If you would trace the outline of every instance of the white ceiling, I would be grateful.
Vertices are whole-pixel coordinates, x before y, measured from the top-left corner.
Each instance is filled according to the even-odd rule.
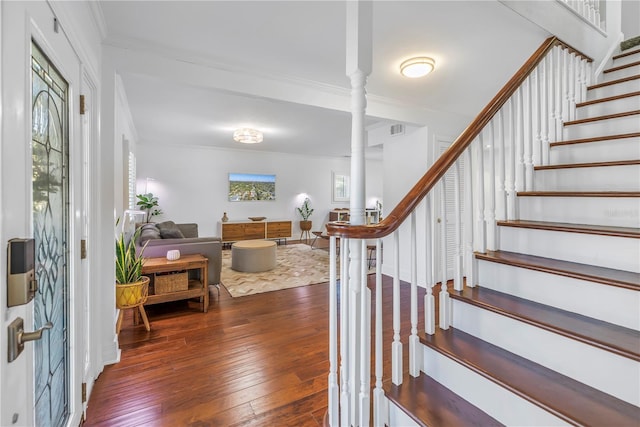
[[[323,92],[348,96],[350,84],[345,72],[345,49],[346,5],[340,1],[104,1],[100,3],[106,26],[106,44],[128,52],[147,52],[184,63],[195,64],[206,70],[229,71],[246,83],[242,85],[221,80],[206,85],[188,78],[172,79],[158,67],[149,66],[143,72],[125,67],[119,69],[140,142],[147,144],[183,144],[238,148],[231,138],[234,128],[249,125],[264,131],[265,141],[248,149],[336,156],[349,155],[350,117],[347,104],[323,103]],[[475,115],[544,39],[545,33],[497,1],[374,1],[373,70],[367,84],[370,104],[380,117],[368,117],[367,125],[374,126],[402,121],[425,125],[430,111],[453,113],[469,118]],[[397,67],[406,58],[417,55],[434,57],[437,69],[426,78],[417,80],[402,78]],[[281,82],[292,82],[311,91],[297,97],[278,88]],[[416,119],[421,113],[425,120]]]

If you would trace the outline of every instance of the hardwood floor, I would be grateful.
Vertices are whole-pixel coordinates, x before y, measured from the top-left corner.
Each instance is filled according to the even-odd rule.
[[[232,299],[222,286],[220,298],[215,289],[211,288],[209,313],[201,313],[197,303],[186,301],[151,306],[148,311],[151,327],[150,333],[141,326],[133,326],[131,313],[126,313],[120,337],[121,362],[107,367],[96,381],[89,403],[85,426],[319,426],[327,409],[328,343],[328,283],[308,286]],[[387,308],[385,316],[385,376],[390,376],[390,365],[391,315],[392,280],[385,277],[383,283],[383,303]],[[409,286],[402,286],[402,336],[405,343],[409,332]],[[374,288],[375,276],[369,275],[369,287]],[[405,371],[408,366],[405,344]],[[420,288],[420,299],[425,291]]]

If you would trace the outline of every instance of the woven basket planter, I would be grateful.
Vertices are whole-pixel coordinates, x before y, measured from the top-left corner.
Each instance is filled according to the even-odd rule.
[[[128,284],[116,284],[116,306],[120,309],[124,309],[134,307],[144,303],[147,300],[148,294],[149,277],[143,276],[141,281]]]

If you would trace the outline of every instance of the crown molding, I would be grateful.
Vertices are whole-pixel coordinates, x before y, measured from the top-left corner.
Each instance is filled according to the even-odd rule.
[[[108,32],[107,31],[107,26],[103,11],[100,2],[96,1],[88,1],[89,6],[93,20],[101,36],[101,39],[104,40],[107,36]]]

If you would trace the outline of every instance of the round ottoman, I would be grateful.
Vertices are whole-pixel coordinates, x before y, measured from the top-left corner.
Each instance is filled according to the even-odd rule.
[[[265,240],[250,240],[246,241],[242,241],[232,244],[232,263],[231,268],[236,271],[245,272],[262,272],[272,270],[276,265],[276,242]]]

